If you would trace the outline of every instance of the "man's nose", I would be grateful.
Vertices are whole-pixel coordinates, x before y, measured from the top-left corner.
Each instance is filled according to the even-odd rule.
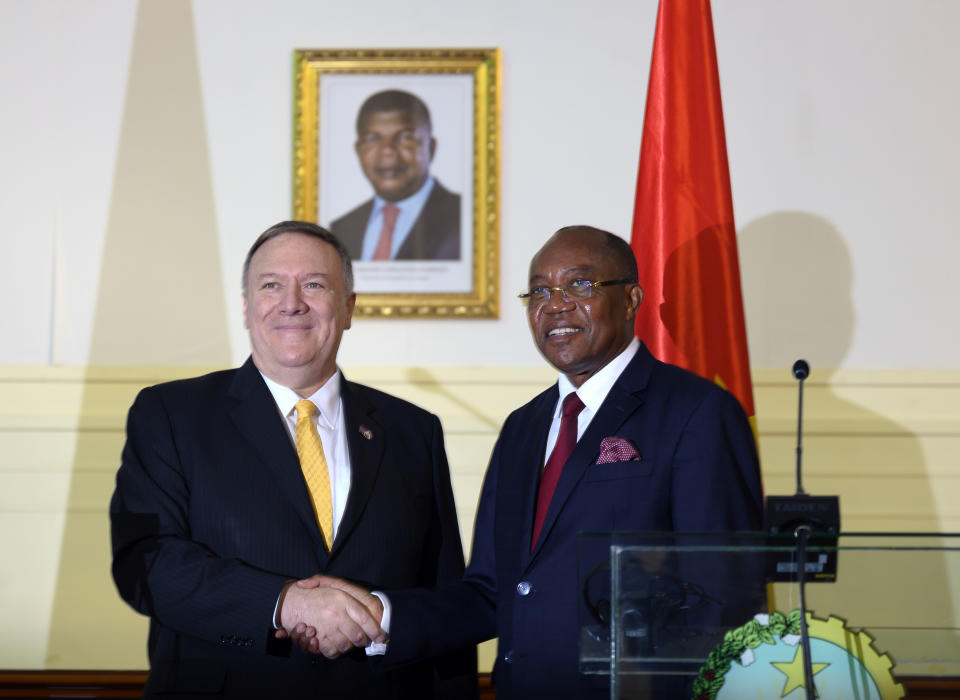
[[[281,310],[286,313],[297,313],[305,311],[308,307],[304,300],[301,288],[296,284],[287,286],[281,298]]]
[[[395,156],[399,151],[397,143],[389,139],[383,139],[377,146],[378,155],[382,156],[386,155],[391,156]]]
[[[543,310],[549,312],[553,312],[569,310],[573,303],[562,287],[549,288],[549,297],[543,304]]]

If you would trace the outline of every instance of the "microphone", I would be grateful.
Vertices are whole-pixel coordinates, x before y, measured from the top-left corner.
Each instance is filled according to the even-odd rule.
[[[796,449],[796,493],[792,496],[767,496],[763,529],[772,534],[791,534],[797,537],[799,532],[808,533],[815,543],[835,543],[840,529],[839,496],[811,496],[804,491],[802,482],[803,392],[804,382],[810,375],[809,363],[799,358],[792,366],[792,375],[798,382],[797,438]],[[815,581],[836,581],[836,557],[821,553],[816,560],[807,561],[803,567],[804,573],[812,574],[811,579]],[[789,581],[798,571],[798,562],[777,561],[773,570],[768,570],[768,579],[772,581]]]
[[[804,359],[798,359],[794,364],[792,370],[793,376],[801,382],[809,376],[809,365]]]
[[[796,450],[796,485],[797,483],[796,495],[805,495],[802,486],[802,470],[801,466],[802,456],[802,426],[803,404],[803,382],[809,375],[809,365],[804,359],[798,359],[794,364],[792,370],[793,375],[798,381],[797,443]]]

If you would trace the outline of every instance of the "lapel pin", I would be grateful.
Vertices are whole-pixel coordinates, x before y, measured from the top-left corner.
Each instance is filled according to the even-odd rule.
[[[373,435],[372,431],[362,424],[359,428],[360,433],[365,439],[370,440],[372,439]]]

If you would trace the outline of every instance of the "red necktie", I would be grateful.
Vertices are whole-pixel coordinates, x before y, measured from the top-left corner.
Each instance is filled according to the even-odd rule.
[[[563,400],[561,424],[556,444],[542,472],[539,486],[534,527],[531,542],[531,552],[538,539],[547,512],[562,471],[564,465],[576,446],[578,429],[577,420],[579,414],[585,406],[574,391]]]
[[[374,260],[390,260],[392,249],[392,238],[398,214],[400,210],[396,205],[390,204],[385,204],[382,209],[382,213],[383,221],[379,239],[372,258]]]

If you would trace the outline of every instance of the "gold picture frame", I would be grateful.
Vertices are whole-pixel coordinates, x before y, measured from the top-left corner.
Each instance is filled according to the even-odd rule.
[[[429,110],[433,138],[428,164],[433,190],[453,190],[459,216],[446,219],[458,247],[444,259],[426,259],[430,249],[424,247],[411,259],[370,260],[352,251],[357,294],[356,317],[397,318],[496,318],[499,314],[499,189],[501,57],[499,49],[303,49],[294,51],[293,218],[319,223],[334,230],[340,239],[351,238],[354,251],[363,251],[364,227],[369,240],[374,222],[356,226],[359,216],[369,223],[376,190],[374,180],[360,164],[357,112],[367,98],[382,91],[401,91],[415,94]],[[341,235],[348,221],[353,222],[350,236]],[[419,227],[426,205],[415,223]]]

